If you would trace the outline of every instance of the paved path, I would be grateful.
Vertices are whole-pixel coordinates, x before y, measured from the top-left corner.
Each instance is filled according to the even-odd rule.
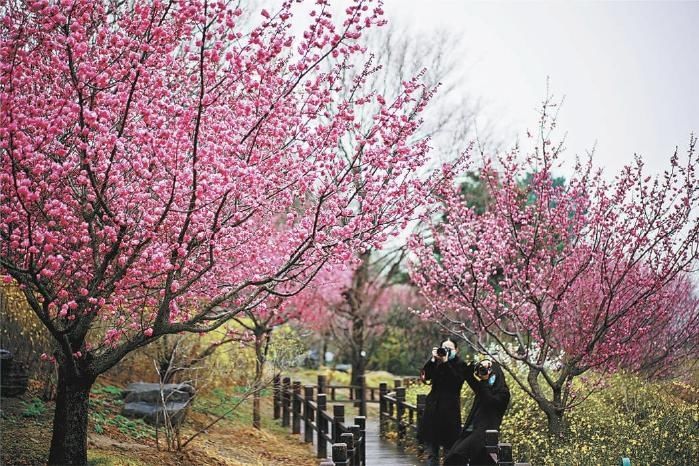
[[[381,438],[379,434],[379,426],[378,419],[373,416],[367,418],[366,431],[367,440],[366,445],[366,466],[426,466],[427,462],[419,460],[415,454],[397,446],[394,442]],[[313,440],[313,451],[316,451],[317,438],[314,431]],[[304,423],[301,423],[301,438],[303,438]],[[328,444],[328,454],[331,450],[331,446]]]
[[[417,459],[414,454],[407,452],[400,448],[393,442],[380,438],[378,420],[374,419],[367,419],[366,466],[424,466],[426,463]]]

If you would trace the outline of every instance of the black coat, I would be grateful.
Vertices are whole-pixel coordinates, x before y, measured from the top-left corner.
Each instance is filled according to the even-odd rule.
[[[496,377],[495,382],[491,387],[487,381],[479,381],[474,376],[474,364],[467,364],[465,380],[474,392],[475,396],[472,407],[459,437],[448,453],[444,465],[466,465],[469,461],[471,465],[492,464],[485,450],[485,430],[499,430],[504,415],[510,401],[510,393],[505,381],[504,374],[500,366],[494,362],[492,372]]]
[[[445,363],[428,361],[423,368],[424,374],[424,379],[432,381],[432,388],[426,399],[425,409],[418,428],[418,442],[438,444],[450,448],[458,436],[461,429],[460,400],[460,394],[466,372],[466,364],[457,356]]]

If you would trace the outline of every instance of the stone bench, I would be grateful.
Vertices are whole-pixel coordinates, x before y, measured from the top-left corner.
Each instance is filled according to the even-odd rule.
[[[129,384],[123,393],[124,399],[124,405],[122,409],[122,415],[131,418],[140,418],[149,424],[158,426],[163,425],[166,415],[170,420],[171,424],[180,424],[185,418],[187,409],[195,392],[194,388],[188,384],[165,384],[137,382]]]

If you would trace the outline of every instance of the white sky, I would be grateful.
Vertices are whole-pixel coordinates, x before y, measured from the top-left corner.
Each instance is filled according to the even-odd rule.
[[[487,119],[508,148],[528,128],[535,129],[538,108],[546,93],[546,79],[549,75],[553,97],[566,97],[559,119],[560,136],[567,131],[567,159],[583,153],[597,143],[595,161],[610,174],[632,160],[634,153],[639,153],[655,173],[664,167],[676,146],[686,152],[690,132],[699,133],[699,2],[603,2],[557,1],[527,2],[505,1],[496,2],[453,0],[385,0],[386,17],[400,29],[403,25],[428,33],[445,29],[463,37],[459,52],[463,57],[461,80],[464,94],[482,99],[481,127]]]

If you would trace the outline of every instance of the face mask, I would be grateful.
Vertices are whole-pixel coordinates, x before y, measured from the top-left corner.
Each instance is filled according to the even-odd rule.
[[[456,352],[454,350],[450,350],[448,356],[448,360],[451,360],[455,358],[456,356]]]
[[[488,385],[491,386],[493,386],[495,382],[496,378],[496,376],[497,375],[493,374],[489,377],[488,381]]]

